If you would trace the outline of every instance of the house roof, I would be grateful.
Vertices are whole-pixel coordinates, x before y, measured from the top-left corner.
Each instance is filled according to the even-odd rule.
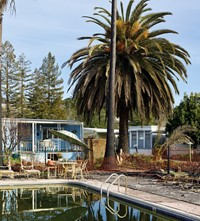
[[[84,133],[84,137],[93,136],[97,136],[101,134],[105,134],[107,133],[107,129],[105,128],[83,128]],[[119,131],[120,130],[116,129],[114,131],[115,134],[119,133]]]
[[[144,131],[148,131],[146,130],[150,131],[149,130],[153,132],[161,131],[165,131],[165,127],[160,127],[157,125],[146,125],[144,126],[129,126],[129,132],[132,131],[142,131],[140,130]]]
[[[78,125],[83,125],[83,122],[71,120],[62,120],[46,119],[36,119],[20,118],[14,118],[13,120],[18,122],[25,123],[32,123],[47,124],[45,123],[52,124],[63,124]],[[13,119],[5,118],[4,119],[9,121]]]

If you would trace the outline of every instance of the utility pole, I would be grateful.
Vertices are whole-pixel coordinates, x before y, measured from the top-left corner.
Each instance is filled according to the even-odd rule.
[[[2,32],[3,16],[3,10],[1,5],[0,12],[0,166],[4,165],[3,164],[3,157],[2,140]]]
[[[111,27],[111,46],[110,61],[110,65],[109,84],[109,92],[107,100],[108,119],[107,124],[107,136],[106,147],[106,151],[105,155],[107,159],[105,163],[109,166],[111,167],[115,167],[116,165],[115,157],[114,142],[114,133],[115,113],[115,107],[114,109],[115,103],[115,80],[116,60],[116,26],[117,6],[117,0],[112,0],[112,8]]]

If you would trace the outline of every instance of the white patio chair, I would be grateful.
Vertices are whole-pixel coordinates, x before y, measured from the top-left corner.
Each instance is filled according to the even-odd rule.
[[[8,164],[9,165],[4,166],[0,166],[0,178],[2,178],[2,176],[11,177],[9,178],[14,178],[14,172],[11,168],[11,164],[9,159]],[[2,158],[4,158],[4,156],[0,156]]]

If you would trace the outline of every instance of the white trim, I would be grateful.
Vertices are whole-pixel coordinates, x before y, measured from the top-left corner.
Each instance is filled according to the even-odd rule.
[[[34,154],[35,150],[35,145],[34,147],[35,143],[35,125],[36,124],[32,123],[32,151]]]
[[[60,120],[44,119],[30,119],[26,118],[28,119],[24,118],[14,118],[17,122],[24,123],[28,123],[43,124],[47,123],[50,124],[61,124],[76,125],[81,125],[82,123],[83,122],[71,120]],[[10,121],[10,118],[5,118],[4,117],[5,121]]]

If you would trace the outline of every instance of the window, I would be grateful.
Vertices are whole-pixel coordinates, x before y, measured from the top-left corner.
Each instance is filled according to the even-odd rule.
[[[144,148],[144,132],[142,131],[138,131],[138,148]]]
[[[145,131],[145,148],[149,149],[152,148],[151,141],[151,132],[149,131]]]
[[[131,147],[132,149],[136,147],[134,146],[137,146],[137,136],[136,131],[132,131],[131,134]]]
[[[45,139],[51,139],[58,138],[58,137],[49,132],[49,129],[57,130],[60,131],[60,128],[59,130],[55,127],[56,128],[52,127],[50,128],[48,127],[41,127],[42,133],[42,137],[43,141]],[[62,131],[62,128],[61,129]]]

